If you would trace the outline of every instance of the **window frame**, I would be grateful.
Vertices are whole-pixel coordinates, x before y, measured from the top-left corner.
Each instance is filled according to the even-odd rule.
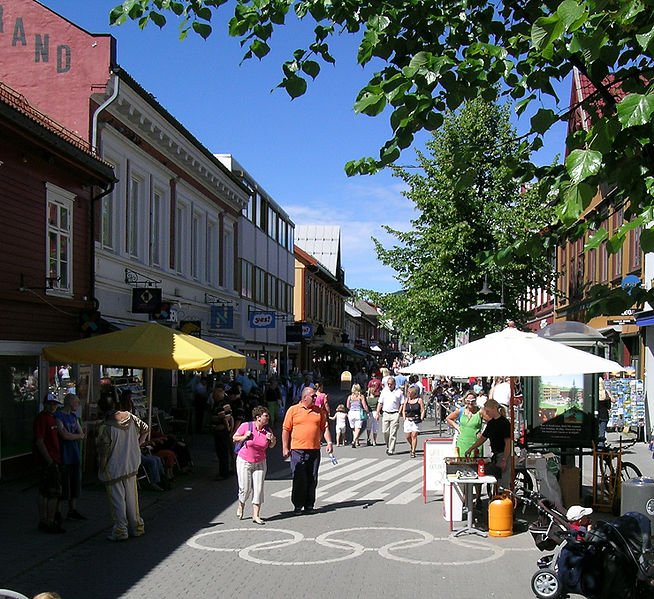
[[[76,195],[71,192],[50,183],[46,182],[46,221],[45,250],[46,270],[48,281],[44,282],[46,286],[46,293],[61,295],[72,296],[74,288],[73,273],[74,251],[74,206]],[[62,285],[61,276],[61,257],[59,252],[61,248],[60,238],[63,234],[67,240],[67,258],[65,262],[66,268],[66,286]],[[57,236],[56,248],[57,258],[56,256],[57,267],[55,272],[52,271],[51,248],[50,238],[53,233]],[[54,204],[57,208],[57,223],[52,227],[50,219],[50,206]],[[68,212],[67,229],[62,229],[60,221],[62,208]]]

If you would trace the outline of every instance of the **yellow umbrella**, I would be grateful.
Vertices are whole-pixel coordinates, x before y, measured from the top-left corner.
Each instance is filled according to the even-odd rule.
[[[204,340],[177,331],[157,323],[147,323],[104,335],[45,347],[42,353],[46,360],[71,363],[101,364],[111,366],[189,370],[227,370],[245,367],[246,360],[245,356]]]
[[[204,340],[177,331],[157,323],[147,323],[119,331],[86,339],[64,343],[43,348],[41,355],[50,362],[95,364],[153,369],[206,370],[212,369],[217,371],[244,368],[246,364],[245,356]],[[151,423],[152,395],[152,378],[150,373],[150,383],[148,387],[148,418]]]

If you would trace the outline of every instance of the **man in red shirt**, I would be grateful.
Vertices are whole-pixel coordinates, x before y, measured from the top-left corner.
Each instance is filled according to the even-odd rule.
[[[54,415],[58,407],[63,405],[54,393],[49,393],[45,396],[43,410],[38,414],[34,422],[34,442],[36,458],[41,467],[41,477],[39,485],[39,496],[38,500],[39,520],[38,528],[45,532],[54,534],[66,532],[56,518],[62,490],[60,465],[61,461],[60,445],[57,421]]]
[[[323,434],[327,443],[326,452],[331,455],[333,448],[331,436],[327,423],[326,411],[315,406],[316,391],[308,386],[303,389],[299,403],[290,407],[286,413],[282,428],[282,455],[285,459],[290,455],[293,479],[291,500],[294,506],[294,512],[297,516],[303,512],[309,514],[314,512],[320,460],[320,441]]]

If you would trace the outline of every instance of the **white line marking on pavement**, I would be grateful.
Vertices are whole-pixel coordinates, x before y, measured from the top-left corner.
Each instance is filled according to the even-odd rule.
[[[421,480],[421,482],[409,488],[399,495],[391,499],[386,502],[388,504],[394,504],[405,505],[416,499],[422,495],[423,484]]]

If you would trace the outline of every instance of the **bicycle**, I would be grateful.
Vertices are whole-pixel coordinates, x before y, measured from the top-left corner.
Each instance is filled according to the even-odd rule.
[[[622,460],[622,456],[625,451],[636,444],[636,438],[625,443],[620,437],[618,448],[607,445],[601,448],[594,447],[593,452],[593,507],[601,510],[607,509],[617,516],[620,510],[621,486],[623,482],[642,476],[640,469],[632,462]]]

